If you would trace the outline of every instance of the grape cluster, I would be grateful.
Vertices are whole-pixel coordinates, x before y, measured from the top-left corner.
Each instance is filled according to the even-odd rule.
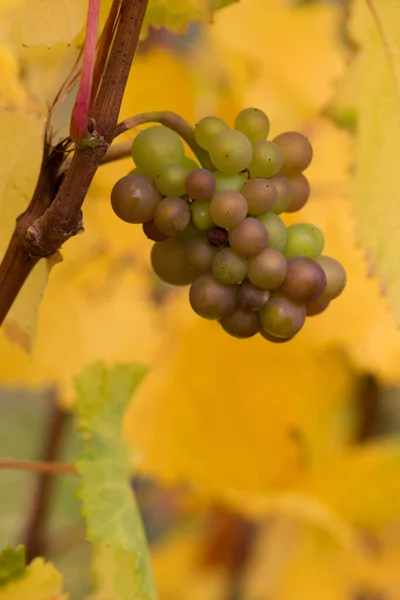
[[[333,258],[323,255],[324,237],[317,227],[308,223],[297,223],[287,227],[280,215],[301,210],[310,196],[310,186],[303,172],[311,163],[313,151],[308,139],[298,132],[285,132],[268,141],[270,125],[267,115],[259,109],[248,108],[238,113],[233,130],[220,118],[213,116],[203,118],[196,125],[194,135],[197,145],[208,153],[213,169],[202,168],[185,154],[184,146],[176,132],[164,126],[154,125],[140,132],[133,142],[132,155],[136,168],[116,183],[111,194],[112,209],[125,222],[141,224],[145,235],[154,242],[151,253],[151,263],[156,274],[167,283],[180,286],[190,285],[189,298],[192,309],[203,318],[217,320],[227,333],[238,338],[247,338],[259,333],[267,340],[278,343],[292,339],[304,325],[306,318],[320,314],[344,290],[347,276],[341,264]]]

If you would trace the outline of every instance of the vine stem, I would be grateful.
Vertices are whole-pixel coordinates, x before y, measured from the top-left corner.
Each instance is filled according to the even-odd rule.
[[[36,461],[30,461],[8,458],[0,458],[0,468],[17,470],[21,470],[51,475],[58,474],[77,474],[77,471],[74,465],[70,464]]]

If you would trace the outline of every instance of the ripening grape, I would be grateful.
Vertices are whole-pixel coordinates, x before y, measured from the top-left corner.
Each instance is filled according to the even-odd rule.
[[[245,258],[256,255],[266,248],[268,240],[268,234],[266,229],[261,222],[254,218],[248,217],[235,228],[230,230],[228,236],[230,245],[236,253]]]
[[[270,292],[267,290],[262,290],[253,284],[246,278],[239,286],[237,290],[237,306],[244,311],[251,312],[259,311],[264,304],[268,301]]]
[[[200,147],[208,151],[209,151],[211,143],[213,139],[218,133],[222,131],[229,130],[228,126],[223,120],[218,117],[212,116],[206,116],[199,121],[195,126],[194,135],[196,141]]]
[[[287,259],[297,256],[307,256],[314,259],[322,253],[324,246],[324,237],[320,229],[314,225],[306,223],[297,223],[287,227],[287,240],[285,252],[285,255]]]
[[[319,298],[319,299],[313,302],[309,303],[306,304],[306,315],[309,317],[316,316],[320,314],[325,311],[330,304],[330,301],[323,298]]]
[[[249,214],[255,216],[271,211],[278,199],[278,194],[277,189],[270,180],[263,178],[256,178],[248,181],[241,192],[247,201]]]
[[[212,139],[209,150],[210,158],[215,167],[222,172],[230,174],[236,174],[248,167],[252,159],[253,153],[253,149],[252,145],[246,136],[239,131],[233,130],[224,130],[219,133]]]
[[[199,231],[203,231],[211,228],[216,225],[211,218],[210,203],[204,200],[205,201],[198,201],[194,202],[190,205],[190,209],[193,222],[195,226]]]
[[[285,224],[281,218],[277,214],[270,212],[266,213],[258,216],[257,218],[264,226],[268,233],[268,237],[267,248],[274,248],[279,251],[283,253],[286,247],[287,233],[287,229]]]
[[[267,248],[259,254],[248,259],[247,270],[247,277],[253,284],[262,289],[267,290],[272,290],[281,286],[286,277],[287,261],[282,253],[275,249]]]
[[[151,262],[153,269],[160,279],[172,285],[186,285],[194,281],[199,274],[191,269],[187,258],[185,246],[175,238],[170,238],[165,241],[155,243],[152,248],[151,255]]]
[[[156,226],[153,220],[148,222],[147,222],[142,225],[143,231],[148,239],[152,240],[153,241],[160,242],[166,240],[169,236],[160,231]]]
[[[253,146],[253,154],[252,159],[248,167],[251,178],[267,178],[276,175],[280,170],[282,163],[282,153],[279,147],[273,142],[263,140],[255,143]]]
[[[190,287],[189,295],[189,299],[192,309],[200,316],[207,319],[221,319],[231,313],[235,309],[236,286],[226,286],[217,281],[211,274],[207,273],[197,277]]]
[[[224,190],[233,190],[239,192],[241,192],[245,184],[244,180],[240,173],[230,174],[224,173],[220,171],[215,171],[213,174],[216,182],[216,186],[214,194],[216,194]]]
[[[132,150],[132,156],[136,166],[146,175],[154,178],[166,165],[172,165],[181,164],[184,158],[184,148],[181,139],[177,133],[165,127],[154,125],[140,132],[133,141]]]
[[[292,197],[290,203],[285,212],[291,213],[296,212],[303,208],[307,201],[310,195],[310,185],[307,179],[303,174],[299,174],[288,179],[290,185]]]
[[[212,268],[212,272],[216,280],[225,285],[234,285],[239,283],[245,279],[247,268],[247,261],[243,258],[239,256],[230,248],[224,248],[218,252],[213,261]]]
[[[306,316],[306,310],[304,305],[297,304],[285,296],[276,292],[270,296],[269,300],[261,309],[259,314],[262,327],[267,334],[279,338],[291,338],[298,333],[304,324]]]
[[[310,258],[302,256],[291,257],[287,262],[287,271],[286,278],[279,291],[296,302],[304,304],[318,300],[323,295],[327,285],[327,279],[323,269],[317,262]]]
[[[176,165],[170,164],[163,168],[155,178],[155,182],[158,189],[164,196],[177,197],[185,195],[185,182],[188,175],[187,169],[181,164]]]
[[[186,246],[186,252],[189,265],[199,273],[204,273],[212,269],[213,260],[219,251],[217,247],[211,245],[208,240],[206,234],[198,235],[189,241]]]
[[[327,285],[322,298],[330,301],[338,297],[344,289],[346,284],[346,272],[340,262],[335,259],[328,256],[318,256],[315,260],[322,268],[324,270],[327,280]]]
[[[297,132],[289,131],[276,136],[273,141],[278,145],[282,152],[283,160],[281,169],[281,173],[290,176],[299,174],[307,168],[311,162],[313,156],[313,152],[311,144],[305,136]]]
[[[259,141],[267,139],[270,129],[270,123],[266,114],[258,108],[246,108],[238,114],[235,120],[235,129],[241,131],[250,141],[253,144]]]
[[[183,243],[185,244],[189,242],[190,240],[199,235],[199,231],[195,226],[192,221],[190,221],[187,227],[180,233],[176,235],[177,239]]]
[[[201,168],[191,171],[186,178],[185,186],[186,192],[190,198],[199,201],[210,199],[214,192],[216,187],[216,181],[214,175],[206,169]]]
[[[138,224],[147,222],[153,219],[156,207],[162,198],[154,183],[150,177],[140,174],[130,174],[120,179],[114,186],[111,192],[111,205],[116,215],[125,222]]]
[[[281,174],[278,174],[270,178],[270,182],[274,185],[277,191],[278,198],[275,204],[271,210],[276,214],[280,214],[286,212],[291,203],[292,199],[292,191],[289,180]]]
[[[271,335],[261,328],[260,331],[261,336],[267,340],[273,343],[285,343],[290,341],[294,336],[286,338],[281,338]]]
[[[246,218],[248,210],[248,206],[244,197],[239,193],[232,190],[226,190],[220,192],[214,196],[210,203],[211,217],[214,222],[219,226],[229,229],[236,227],[238,225]]]
[[[183,232],[189,224],[191,215],[189,206],[186,201],[181,198],[173,197],[168,197],[161,200],[157,205],[154,215],[154,222],[157,228],[162,232],[170,236]]]
[[[237,308],[229,315],[220,320],[220,323],[223,329],[229,334],[234,337],[242,339],[249,338],[257,334],[260,330],[260,321],[257,313],[245,312]]]

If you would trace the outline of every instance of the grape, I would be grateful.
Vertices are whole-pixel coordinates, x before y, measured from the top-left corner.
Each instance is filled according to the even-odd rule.
[[[274,248],[280,252],[284,252],[286,245],[287,235],[287,231],[286,226],[282,219],[277,215],[271,212],[266,213],[258,216],[257,218],[264,226],[268,233],[268,237],[267,248]]]
[[[203,118],[196,124],[194,132],[194,136],[196,141],[200,147],[208,151],[209,151],[211,143],[215,136],[222,131],[230,130],[228,126],[223,120],[218,117],[212,116],[208,116]]]
[[[214,192],[216,187],[216,181],[214,175],[206,169],[201,168],[191,171],[186,179],[185,187],[186,191],[190,198],[200,201],[210,199]]]
[[[258,255],[248,259],[247,274],[249,280],[258,287],[269,290],[275,289],[282,285],[286,275],[287,266],[287,262],[283,254],[275,249],[265,249]]]
[[[278,193],[276,187],[268,179],[262,178],[256,178],[248,181],[245,185],[242,191],[242,194],[245,198],[248,204],[248,210],[251,215],[257,216],[271,210],[276,203],[278,198]]]
[[[335,259],[328,256],[320,256],[314,259],[322,268],[324,270],[327,280],[327,286],[322,298],[330,301],[338,297],[344,289],[346,284],[346,272],[340,262]]]
[[[237,306],[244,311],[250,312],[259,311],[264,304],[268,301],[269,295],[269,291],[258,288],[247,279],[245,279],[239,286],[237,292]]]
[[[154,270],[158,277],[167,283],[175,285],[186,285],[194,281],[199,274],[191,269],[188,262],[185,245],[180,242],[175,238],[170,238],[162,242],[157,242],[153,245],[151,253],[151,263]]]
[[[276,188],[278,196],[277,201],[272,210],[275,214],[280,214],[286,211],[290,204],[292,200],[292,191],[289,180],[281,174],[278,174],[270,178],[270,181]]]
[[[192,158],[185,156],[181,163],[185,168],[188,172],[190,172],[194,170],[199,168],[199,167],[198,163],[193,160]]]
[[[200,273],[211,271],[213,261],[219,249],[213,246],[208,242],[207,235],[203,234],[195,237],[188,242],[186,246],[186,252],[189,265],[194,269]]]
[[[184,158],[184,147],[178,134],[166,127],[160,126],[152,126],[139,133],[133,141],[132,150],[132,156],[136,166],[146,175],[154,177],[165,167],[172,164],[181,164]]]
[[[188,175],[187,169],[181,164],[177,165],[171,164],[163,168],[157,176],[155,180],[158,190],[165,196],[179,197],[185,194],[185,181]]]
[[[162,197],[151,178],[141,174],[132,174],[123,177],[115,184],[111,192],[111,204],[114,211],[117,216],[124,221],[130,223],[144,223],[153,219],[156,207],[161,200]]]
[[[210,244],[215,247],[220,247],[224,245],[227,245],[228,241],[228,233],[225,228],[216,227],[208,232],[207,237]]]
[[[214,193],[215,194],[225,190],[233,190],[241,193],[245,183],[240,173],[230,174],[224,173],[220,171],[216,171],[213,173],[216,183],[216,187]]]
[[[189,242],[190,240],[199,235],[199,231],[198,230],[195,226],[192,221],[188,224],[188,225],[184,230],[184,231],[176,235],[177,239],[183,243],[185,244]]]
[[[261,336],[265,338],[267,340],[273,343],[285,343],[291,340],[294,336],[286,338],[280,338],[267,333],[265,330],[261,329],[260,332]]]
[[[211,161],[217,169],[225,173],[232,174],[236,174],[248,167],[252,159],[253,153],[253,148],[250,142],[244,134],[239,131],[231,130],[226,130],[220,132],[212,139],[209,150]]]
[[[161,200],[157,206],[154,215],[154,222],[157,228],[162,232],[170,236],[180,233],[187,227],[190,221],[190,208],[186,201],[181,198],[173,197],[168,197]]]
[[[286,212],[291,213],[299,211],[306,203],[309,197],[310,193],[310,185],[307,179],[302,173],[293,177],[289,178],[290,188],[291,188],[292,198],[289,205],[286,209]]]
[[[220,192],[214,196],[210,203],[211,217],[214,222],[219,226],[229,229],[237,226],[246,218],[248,207],[246,200],[241,194],[232,190],[226,190]]]
[[[265,178],[273,176],[279,172],[282,164],[282,153],[280,149],[277,145],[269,141],[263,140],[255,143],[253,146],[253,157],[248,167],[251,178]]]
[[[197,277],[190,287],[189,295],[189,299],[192,309],[200,316],[207,319],[220,319],[233,312],[235,305],[236,287],[232,286],[225,286],[219,283],[211,274],[207,273]]]
[[[283,161],[281,169],[281,174],[292,175],[297,175],[306,169],[311,162],[313,155],[312,147],[307,138],[300,133],[291,131],[276,136],[273,141],[278,145],[282,152],[283,157]]]
[[[210,203],[206,201],[196,201],[191,204],[190,208],[193,222],[197,229],[201,231],[209,229],[215,225],[211,217],[210,210]]]
[[[224,248],[218,252],[214,259],[212,266],[212,272],[216,280],[225,285],[232,285],[240,283],[246,276],[247,265],[247,261],[238,255],[230,248]]]
[[[266,248],[268,240],[268,234],[265,228],[261,222],[254,218],[248,217],[236,227],[229,232],[229,241],[230,245],[235,252],[241,256],[246,257],[254,256],[258,254]]]
[[[143,224],[143,230],[147,238],[148,238],[153,241],[160,242],[166,240],[169,236],[160,231],[156,226],[153,220]]]
[[[304,305],[296,304],[288,298],[279,293],[273,293],[266,304],[261,309],[259,313],[261,324],[266,333],[277,338],[291,338],[298,333],[304,324],[306,316],[306,310]]]
[[[306,304],[306,313],[308,317],[316,316],[320,314],[325,311],[328,306],[330,305],[330,301],[326,300],[322,297],[317,300],[313,302],[309,303]]]
[[[241,131],[250,141],[253,144],[259,141],[266,139],[269,133],[270,125],[269,119],[265,113],[259,109],[255,108],[246,108],[238,114],[235,120],[235,129]]]
[[[326,288],[327,280],[323,268],[311,258],[300,256],[290,258],[287,262],[287,273],[286,278],[280,290],[282,293],[294,301],[304,304],[318,300],[323,294]]]
[[[321,231],[314,225],[306,223],[297,223],[287,227],[287,240],[285,252],[286,258],[291,258],[295,256],[307,256],[311,258],[315,258],[322,253],[324,246],[324,237]]]
[[[245,312],[239,309],[235,309],[235,311],[229,315],[221,319],[220,323],[223,329],[229,334],[234,337],[243,339],[252,337],[253,336],[260,331],[260,323],[258,315],[254,313]]]

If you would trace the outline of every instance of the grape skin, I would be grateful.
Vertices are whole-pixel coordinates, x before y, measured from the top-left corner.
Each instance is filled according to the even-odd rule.
[[[261,309],[259,313],[262,326],[266,333],[277,338],[292,338],[303,327],[306,317],[306,306],[295,303],[280,293],[273,293],[266,304]]]
[[[286,338],[281,338],[271,335],[261,328],[260,331],[260,335],[267,340],[273,343],[284,343],[288,342],[293,339],[294,336]]]
[[[252,159],[248,167],[250,173],[251,179],[258,178],[269,178],[279,173],[282,163],[282,153],[279,147],[274,142],[263,140],[253,144],[253,154]]]
[[[240,283],[246,277],[247,265],[247,261],[238,255],[230,248],[223,248],[215,257],[212,266],[212,272],[216,280],[225,285],[234,285]]]
[[[248,167],[252,159],[253,153],[253,149],[252,145],[245,135],[239,131],[231,130],[219,132],[212,140],[209,149],[210,158],[215,167],[222,172],[229,174],[236,174]]]
[[[187,259],[185,246],[175,238],[170,238],[162,242],[157,242],[153,245],[151,253],[151,262],[153,269],[160,279],[170,284],[179,286],[186,285],[194,281],[199,274],[191,269]]]
[[[192,220],[195,226],[199,231],[203,231],[207,230],[211,228],[215,225],[211,217],[210,203],[206,201],[197,201],[192,203],[190,207],[191,212]]]
[[[320,256],[315,258],[315,261],[321,266],[325,273],[327,280],[327,284],[326,289],[323,295],[323,299],[331,301],[339,296],[344,290],[346,283],[346,272],[340,262],[333,258],[328,256]]]
[[[236,286],[225,286],[219,282],[210,274],[206,273],[197,277],[190,287],[189,295],[189,299],[192,309],[200,316],[206,319],[221,319],[231,313],[235,309]]]
[[[221,191],[228,190],[233,190],[239,192],[241,192],[245,184],[244,180],[240,173],[228,174],[220,171],[216,171],[213,173],[216,183],[216,187],[214,191],[214,196]]]
[[[313,302],[309,303],[306,304],[306,315],[309,317],[316,316],[320,314],[325,311],[330,304],[330,300],[326,300],[322,297],[317,300]]]
[[[207,116],[199,120],[195,127],[194,136],[196,141],[202,149],[209,151],[211,143],[216,134],[222,131],[229,130],[228,126],[223,120],[218,117],[212,116]]]
[[[245,198],[248,204],[248,210],[251,215],[255,216],[266,213],[267,211],[271,211],[278,199],[278,192],[276,187],[270,180],[263,178],[256,178],[248,181],[245,185],[242,191],[242,194]]]
[[[203,234],[204,235],[199,235],[189,241],[186,246],[186,252],[189,265],[194,269],[200,273],[204,273],[211,270],[213,261],[219,250],[219,249],[213,246],[208,242],[207,235]]]
[[[258,216],[257,218],[264,226],[268,233],[268,237],[267,248],[274,248],[280,252],[284,253],[286,247],[287,235],[287,229],[285,224],[281,218],[273,212],[269,212]]]
[[[184,147],[178,134],[166,127],[154,125],[140,132],[133,141],[132,148],[132,156],[135,164],[142,173],[151,177],[155,177],[165,166],[172,165],[181,164],[185,157],[184,152]]]
[[[149,239],[156,242],[161,242],[166,240],[169,236],[160,231],[156,226],[153,220],[142,225],[143,231],[148,239]]]
[[[154,223],[159,230],[169,236],[175,235],[184,231],[189,224],[190,220],[190,209],[188,204],[182,198],[168,197],[160,201],[157,206],[154,215]]]
[[[292,191],[289,180],[281,174],[277,174],[269,179],[269,180],[276,188],[278,196],[277,200],[275,204],[271,210],[276,214],[280,214],[286,212],[292,201]]]
[[[285,212],[290,213],[296,212],[303,208],[307,202],[309,198],[310,194],[310,185],[307,179],[303,174],[300,174],[295,176],[288,179],[290,185],[292,198],[288,207],[287,207]]]
[[[186,192],[190,198],[199,201],[210,199],[214,192],[216,187],[216,181],[214,175],[209,171],[205,169],[197,169],[189,173],[186,179],[185,186]]]
[[[283,157],[283,161],[281,169],[281,173],[287,175],[297,175],[306,169],[312,161],[313,154],[313,150],[311,145],[307,138],[299,132],[290,131],[282,133],[274,138],[273,142],[280,147]]]
[[[253,284],[262,289],[271,290],[275,289],[281,286],[286,276],[287,262],[283,254],[274,249],[266,249],[257,255],[248,259],[247,272],[247,277]]]
[[[244,197],[239,193],[232,190],[228,190],[220,192],[213,197],[210,204],[211,217],[215,224],[226,229],[231,229],[237,226],[246,218],[248,210],[248,206]]]
[[[185,181],[188,175],[187,169],[181,164],[177,165],[172,164],[168,165],[157,174],[155,181],[158,189],[164,196],[177,197],[181,196],[185,194]]]
[[[242,339],[253,337],[255,335],[260,331],[260,323],[258,315],[255,313],[245,312],[237,308],[234,312],[220,320],[220,323],[223,329],[230,335],[237,338]]]
[[[237,307],[246,312],[254,312],[259,311],[264,304],[268,301],[270,294],[268,290],[262,290],[254,285],[246,278],[239,286],[237,292]]]
[[[151,178],[145,175],[139,174],[129,174],[116,182],[111,192],[111,205],[114,212],[120,219],[128,223],[132,223],[139,224],[147,222],[153,219],[156,208],[162,197]]]
[[[270,130],[270,123],[266,114],[258,108],[245,108],[237,116],[235,120],[235,129],[241,131],[249,139],[252,144],[266,139]]]
[[[324,237],[319,228],[314,225],[306,223],[297,223],[287,227],[287,241],[285,251],[285,255],[287,259],[297,256],[306,256],[312,258],[316,258],[322,253],[324,246]]]
[[[287,262],[287,271],[286,278],[280,290],[282,293],[294,301],[304,304],[318,300],[324,294],[327,284],[327,279],[323,268],[315,261],[307,257],[298,256],[290,258]]]
[[[248,217],[237,226],[229,231],[229,242],[233,250],[238,254],[246,258],[257,255],[266,248],[268,240],[268,233],[262,223],[254,218]]]

